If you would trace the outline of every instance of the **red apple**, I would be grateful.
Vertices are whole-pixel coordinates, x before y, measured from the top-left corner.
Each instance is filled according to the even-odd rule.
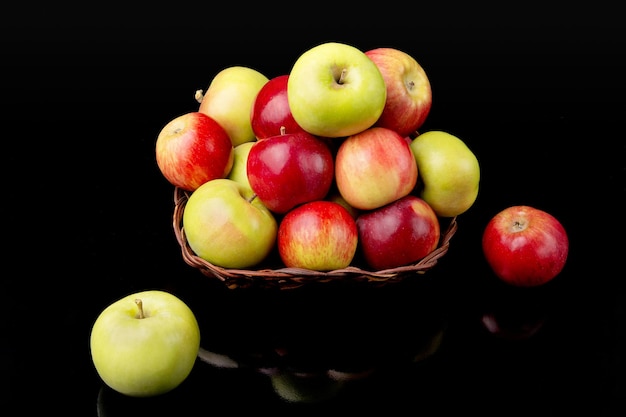
[[[385,106],[381,115],[375,125],[389,128],[404,136],[414,134],[424,123],[430,111],[432,103],[432,94],[431,85],[424,69],[411,55],[398,49],[381,47],[364,52],[378,67],[385,81],[387,92]]]
[[[256,142],[249,152],[247,162],[247,173],[250,186],[259,199],[274,213],[282,214],[298,205],[315,200],[323,199],[328,193],[333,182],[334,170],[334,164],[332,152],[326,142],[306,132],[295,132],[282,134],[264,139]]]
[[[569,240],[563,225],[552,215],[542,210],[533,207],[521,205],[507,207],[497,214],[487,223],[482,236],[482,247],[484,255],[489,265],[497,277],[509,284],[522,287],[533,287],[549,282],[560,273],[566,262],[569,246]]]
[[[286,213],[279,226],[277,238],[279,255],[286,266],[321,271],[326,271],[343,268],[349,266],[357,250],[358,236],[355,220],[343,206],[335,202],[323,200],[316,200],[296,207]]]
[[[287,85],[289,74],[284,74],[271,79],[261,88],[256,97],[251,110],[251,123],[253,132],[258,140],[264,139],[281,133],[283,127],[286,133],[294,133],[303,130],[294,119],[289,106],[287,96]]]
[[[406,139],[393,130],[381,127],[372,127],[347,138],[342,142],[337,150],[335,160],[335,177],[338,190],[349,205],[360,210],[371,210],[382,206],[407,195],[413,190],[417,182],[418,170],[415,158]]]
[[[414,195],[410,194],[380,208],[360,214],[356,220],[361,250],[368,265],[377,270],[382,270],[415,263],[437,248],[440,236],[440,225],[434,210],[422,199]]]
[[[212,179],[225,178],[231,170],[234,160],[234,148],[228,135],[221,125],[208,115],[198,112],[190,112],[174,118],[164,126],[157,137],[155,150],[157,165],[164,177],[172,184],[188,191],[193,191],[204,183]]]

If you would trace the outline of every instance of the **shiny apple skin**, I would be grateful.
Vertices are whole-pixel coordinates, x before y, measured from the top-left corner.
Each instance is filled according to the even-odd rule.
[[[364,52],[368,57],[377,65],[385,81],[387,89],[386,103],[382,113],[375,125],[389,128],[404,136],[414,134],[425,122],[430,112],[432,105],[432,89],[428,76],[423,68],[414,57],[405,52],[395,48],[381,47]]]
[[[281,129],[284,129],[285,133],[295,133],[303,130],[294,119],[289,106],[287,92],[287,87],[289,75],[283,74],[270,79],[260,90],[253,104],[251,115],[251,121],[252,129],[257,139],[260,140],[281,134]]]
[[[318,200],[303,204],[289,211],[281,221],[278,231],[278,250],[283,263],[288,267],[296,267],[322,271],[326,271],[344,268],[350,265],[357,250],[358,234],[355,220],[346,209],[337,202]]]
[[[163,127],[156,140],[155,149],[157,165],[166,179],[172,184],[188,191],[193,191],[208,180],[227,177],[234,162],[234,148],[227,133],[217,121],[203,113],[197,112],[190,112],[174,118]]]
[[[256,142],[249,152],[247,163],[248,180],[253,191],[266,207],[275,213],[282,214],[300,204],[322,199],[328,194],[334,178],[334,164],[333,155],[328,145],[323,140],[305,132],[279,135]]]
[[[378,208],[407,195],[414,189],[418,178],[418,167],[414,156],[406,139],[391,129],[380,127],[372,127],[347,138],[340,144],[335,157],[335,177],[338,190],[344,199],[353,207],[360,210],[370,210]]]
[[[497,277],[509,284],[522,287],[532,287],[544,284],[555,278],[565,266],[569,249],[569,240],[565,228],[553,215],[537,208],[523,205],[508,207],[495,215],[486,225],[482,237],[482,246],[485,257],[489,265]]]
[[[410,264],[418,261],[433,251],[438,245],[440,237],[440,226],[438,218],[432,208],[423,199],[411,194],[377,209],[360,214],[356,220],[361,250],[368,265],[377,270],[382,270]]]

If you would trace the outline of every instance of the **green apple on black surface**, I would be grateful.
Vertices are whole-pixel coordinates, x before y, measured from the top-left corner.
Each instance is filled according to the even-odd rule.
[[[147,290],[125,296],[106,307],[99,315],[92,326],[89,343],[92,360],[98,374],[107,385],[116,391],[125,395],[135,397],[150,397],[166,393],[177,387],[187,378],[195,364],[200,344],[200,330],[195,316],[186,303],[176,296],[168,292],[159,290]]]
[[[292,114],[298,125],[310,133],[318,136],[332,138],[348,136],[359,132],[373,125],[380,116],[385,105],[386,93],[386,86],[380,70],[364,52],[353,46],[337,42],[327,42],[311,48],[300,55],[290,70],[287,89],[289,106]]]

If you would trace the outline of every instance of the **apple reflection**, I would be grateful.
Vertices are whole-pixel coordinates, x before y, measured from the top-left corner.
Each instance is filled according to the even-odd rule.
[[[480,319],[481,326],[486,332],[494,337],[505,340],[514,341],[528,340],[533,337],[542,329],[548,318],[548,311],[545,299],[548,291],[547,287],[541,288],[513,288],[504,284],[500,284],[494,293],[483,304]]]
[[[334,283],[306,286],[300,289],[275,291],[260,289],[231,290],[201,280],[201,288],[179,290],[197,315],[202,337],[195,383],[200,390],[205,386],[223,390],[231,384],[233,388],[223,395],[253,397],[264,403],[268,401],[284,405],[324,403],[353,395],[367,385],[388,377],[389,373],[411,368],[430,360],[446,341],[450,296],[445,290],[445,280],[430,271],[401,282],[376,287]]]
[[[415,328],[419,332],[391,334],[366,337],[348,339],[321,339],[316,342],[309,340],[305,343],[295,343],[277,348],[245,352],[241,350],[233,350],[229,353],[211,351],[205,348],[200,349],[199,358],[204,364],[216,369],[246,372],[252,371],[267,377],[267,381],[278,398],[286,403],[311,404],[322,403],[341,396],[342,392],[348,387],[392,369],[406,368],[426,361],[436,354],[442,344],[447,327],[445,319],[439,319]]]

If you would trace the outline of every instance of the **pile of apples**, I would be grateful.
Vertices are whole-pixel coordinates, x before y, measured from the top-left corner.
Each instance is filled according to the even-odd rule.
[[[216,266],[238,269],[252,268],[262,263],[275,249],[285,267],[322,271],[338,270],[362,262],[364,267],[379,271],[416,263],[438,247],[441,234],[440,219],[459,216],[472,206],[478,195],[480,170],[476,156],[460,138],[443,131],[418,132],[426,120],[432,106],[432,90],[427,74],[414,57],[399,49],[383,47],[365,51],[344,43],[327,42],[308,49],[297,58],[289,72],[270,78],[251,67],[237,66],[227,67],[216,74],[205,91],[196,91],[198,110],[175,117],[161,129],[156,142],[156,161],[164,177],[172,184],[190,193],[181,221],[188,243],[196,255]]]
[[[196,91],[199,109],[174,118],[161,129],[156,142],[156,161],[167,181],[189,193],[182,220],[189,246],[200,258],[223,268],[250,268],[260,265],[276,248],[285,267],[322,271],[338,270],[355,264],[356,258],[378,271],[414,264],[439,246],[441,219],[456,217],[470,208],[477,198],[480,174],[477,158],[461,139],[444,131],[419,132],[432,106],[432,89],[423,68],[408,53],[392,48],[378,48],[364,52],[348,44],[329,42],[311,48],[298,57],[290,71],[270,79],[252,68],[239,66],[226,67],[213,78],[205,92]],[[165,291],[149,290],[121,297],[103,310],[94,322],[90,338],[91,357],[98,374],[109,387],[128,396],[143,397],[159,395],[174,389],[190,375],[200,349],[200,330],[195,315],[182,299]],[[495,275],[506,283],[524,288],[548,283],[562,271],[568,255],[569,241],[564,227],[553,215],[534,207],[520,205],[503,208],[484,226],[482,250]]]

